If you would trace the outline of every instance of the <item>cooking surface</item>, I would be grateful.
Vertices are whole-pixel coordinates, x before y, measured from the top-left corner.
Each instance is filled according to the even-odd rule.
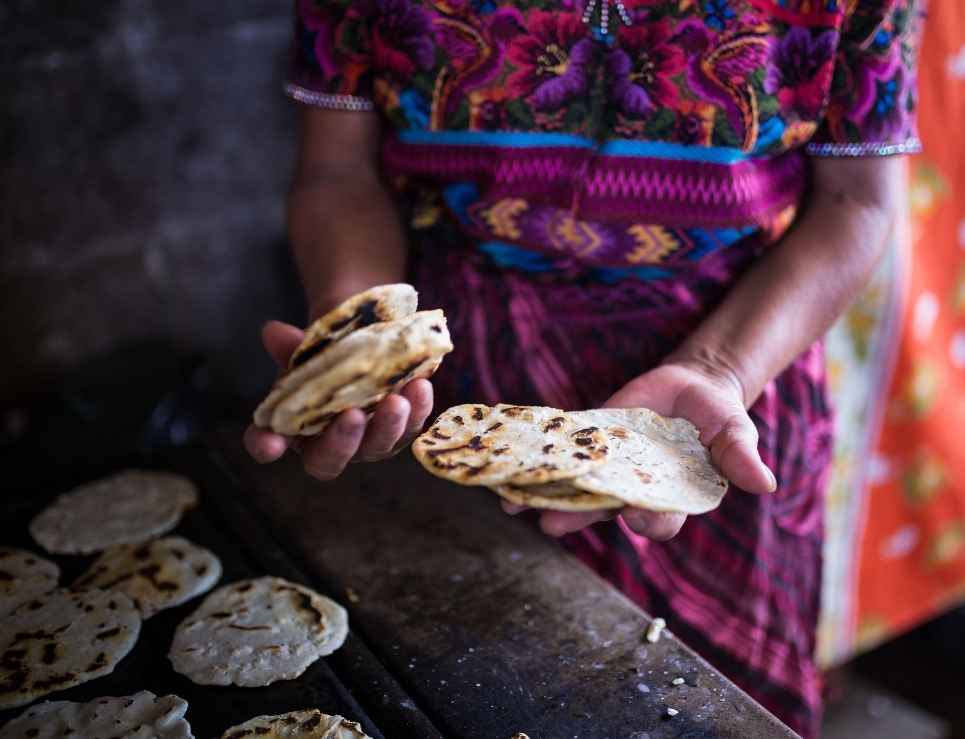
[[[213,437],[209,445],[152,457],[59,469],[51,466],[14,485],[0,501],[3,543],[39,551],[26,534],[26,522],[54,496],[72,486],[132,463],[172,469],[190,477],[201,487],[201,507],[189,513],[175,532],[214,550],[225,564],[224,582],[267,573],[306,583],[341,602],[350,612],[351,635],[342,650],[314,665],[299,679],[256,689],[197,686],[172,671],[166,655],[175,627],[201,600],[163,612],[146,622],[137,646],[111,676],[50,696],[50,700],[81,700],[148,689],[160,695],[173,692],[189,700],[188,716],[198,738],[217,737],[225,728],[255,715],[312,707],[360,720],[372,737],[400,738],[507,739],[521,730],[534,739],[657,739],[665,737],[794,737],[791,732],[666,632],[656,645],[643,639],[650,618],[523,520],[506,517],[487,492],[453,486],[427,475],[406,454],[378,465],[354,465],[335,483],[322,484],[306,479],[294,460],[261,468],[248,460],[239,446],[240,428],[230,427]],[[63,569],[62,583],[68,583],[90,563],[91,557],[52,557]],[[0,723],[20,712],[0,712]],[[668,718],[668,706],[680,712]]]

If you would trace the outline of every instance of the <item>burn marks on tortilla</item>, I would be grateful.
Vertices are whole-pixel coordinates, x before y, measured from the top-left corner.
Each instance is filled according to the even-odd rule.
[[[370,300],[360,304],[353,314],[340,321],[333,323],[328,330],[333,333],[345,330],[353,331],[384,320],[378,311],[378,300]],[[330,335],[325,335],[293,357],[291,364],[292,369],[303,365],[316,356],[333,343],[334,337]]]

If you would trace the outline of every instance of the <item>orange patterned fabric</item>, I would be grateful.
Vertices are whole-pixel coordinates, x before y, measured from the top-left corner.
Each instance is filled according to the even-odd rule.
[[[872,467],[857,578],[855,650],[862,650],[965,600],[965,137],[965,4],[957,0],[932,0],[920,60],[919,129],[925,152],[910,161],[912,259],[897,359],[884,410],[882,432]]]

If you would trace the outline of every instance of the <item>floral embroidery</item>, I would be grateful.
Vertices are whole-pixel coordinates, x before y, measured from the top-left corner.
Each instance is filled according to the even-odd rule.
[[[684,69],[685,59],[681,50],[670,41],[671,34],[667,24],[662,22],[621,28],[618,34],[619,44],[608,56],[607,65],[611,80],[610,87],[611,96],[622,113],[631,116],[642,117],[659,107],[673,108],[677,105],[679,97],[678,87],[673,81],[673,77]]]
[[[828,91],[832,73],[834,52],[837,42],[837,32],[827,31],[814,34],[809,29],[794,27],[782,38],[778,45],[773,65],[768,67],[764,82],[764,91],[776,96],[780,107],[796,111],[802,118],[813,118],[818,115]]]
[[[372,27],[372,49],[373,69],[382,71],[402,81],[408,80],[416,69],[430,69],[434,62],[434,47],[432,37],[432,20],[425,10],[408,0],[377,0],[380,22]]]
[[[509,49],[508,56],[518,69],[507,79],[510,92],[531,100],[537,110],[554,110],[560,108],[567,100],[587,93],[591,71],[590,67],[595,60],[595,46],[580,18],[576,14],[533,11],[529,17],[528,34],[517,37]]]
[[[336,103],[344,99],[373,99],[395,128],[413,130],[536,131],[575,134],[602,141],[611,138],[673,142],[690,146],[735,148],[764,157],[807,145],[814,151],[831,144],[867,144],[866,150],[899,151],[914,139],[915,61],[920,33],[920,0],[624,0],[635,23],[626,27],[613,15],[606,37],[581,22],[582,3],[577,0],[298,0],[291,82],[305,100]]]
[[[736,17],[734,10],[729,7],[728,0],[704,0],[703,8],[705,13],[704,20],[707,26],[719,31],[724,29],[728,22]]]

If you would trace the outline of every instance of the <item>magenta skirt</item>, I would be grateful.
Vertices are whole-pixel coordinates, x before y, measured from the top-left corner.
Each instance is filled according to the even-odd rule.
[[[822,346],[816,343],[767,386],[750,413],[760,432],[760,453],[778,478],[778,492],[760,497],[732,487],[716,512],[689,518],[679,535],[667,543],[653,543],[634,534],[618,520],[599,524],[566,538],[565,543],[579,558],[654,616],[663,616],[674,633],[803,737],[819,736],[821,687],[814,656],[821,578],[823,492],[831,466],[832,420],[827,396]],[[456,347],[436,377],[437,410],[461,402],[545,404],[566,409],[596,408],[625,383],[656,365],[711,311],[757,254],[749,239],[705,258],[668,279],[645,281],[631,278],[607,282],[575,264],[539,273],[498,267],[476,249],[444,247],[421,238],[412,265],[422,307],[444,307]]]

